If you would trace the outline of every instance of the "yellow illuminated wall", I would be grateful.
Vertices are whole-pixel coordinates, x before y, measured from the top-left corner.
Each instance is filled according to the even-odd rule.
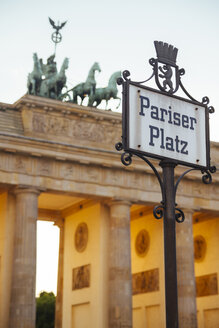
[[[197,236],[203,236],[206,242],[206,250],[204,258],[200,261],[195,261],[195,275],[196,277],[209,275],[217,273],[217,282],[219,278],[219,218],[216,218],[205,221],[196,223],[193,226],[194,239]],[[219,327],[219,296],[217,292],[217,295],[214,295],[197,297],[198,325],[199,328],[204,328]],[[205,290],[207,286],[203,286],[203,290]],[[218,288],[219,291],[219,285]]]
[[[106,305],[107,299],[107,242],[108,244],[107,236],[108,210],[104,205],[97,204],[78,211],[78,212],[65,218],[65,227],[64,258],[64,279],[63,302],[63,323],[62,327],[81,328],[94,327],[92,324],[95,323],[95,327],[96,328],[100,328],[107,327],[107,303]],[[90,264],[91,275],[90,276],[90,287],[88,287],[76,290],[72,290],[72,269],[82,266]],[[78,252],[75,248],[74,239],[77,226],[82,222],[86,223],[88,227],[88,241],[86,249],[82,252]]]
[[[102,328],[108,326],[107,317],[107,288],[108,226],[110,218],[108,208],[103,205],[96,203],[91,206],[83,208],[75,213],[66,217],[65,222],[64,261],[63,315],[63,328],[85,328],[89,327]],[[152,213],[145,215],[132,217],[131,224],[131,241],[132,275],[139,274],[149,271],[159,270],[159,290],[139,293],[133,296],[133,328],[165,328],[165,295],[164,276],[163,221],[154,219]],[[219,218],[197,223],[193,225],[194,236],[201,235],[205,238],[207,246],[206,254],[204,258],[201,262],[195,262],[195,276],[201,276],[215,273],[219,274],[219,258],[218,254],[219,246]],[[197,298],[198,320],[199,328],[213,328],[215,323],[219,322],[219,295],[206,296]],[[90,287],[86,287],[78,290],[72,290],[72,270],[78,267],[85,266],[90,265],[91,274],[90,279]],[[88,230],[88,242],[86,248],[83,252],[78,252],[75,247],[75,233],[79,224],[83,222],[87,224]],[[144,256],[139,255],[136,249],[136,239],[140,231],[146,230],[149,236],[149,246],[147,251]]]

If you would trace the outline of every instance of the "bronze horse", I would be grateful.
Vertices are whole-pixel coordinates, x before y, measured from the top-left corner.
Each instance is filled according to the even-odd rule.
[[[118,90],[117,87],[117,80],[120,76],[121,78],[121,71],[116,71],[118,72],[113,73],[109,80],[108,85],[107,87],[103,88],[97,88],[93,94],[90,94],[89,99],[88,106],[95,107],[96,107],[100,104],[102,100],[105,100],[106,102],[106,107],[107,109],[108,102],[111,98],[115,99],[119,99],[121,102],[121,98],[117,97]],[[118,108],[120,104],[120,101],[119,104],[117,107]]]
[[[101,72],[101,70],[99,65],[96,61],[91,68],[89,72],[88,76],[85,82],[79,84],[67,92],[72,91],[73,93],[73,99],[70,101],[77,104],[77,97],[79,96],[81,99],[81,105],[85,97],[91,95],[95,93],[96,85],[95,75],[95,71]]]

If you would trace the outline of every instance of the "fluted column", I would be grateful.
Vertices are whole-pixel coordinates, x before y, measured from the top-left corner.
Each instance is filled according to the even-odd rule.
[[[185,215],[185,221],[182,223],[176,223],[176,235],[177,257],[177,267],[178,289],[178,300],[179,322],[179,328],[197,328],[196,302],[196,290],[194,270],[194,258],[193,235],[193,210],[183,210]]]
[[[128,201],[117,200],[110,202],[110,209],[109,254],[109,328],[128,328],[132,327],[132,287],[131,264],[130,228],[130,207],[131,205]]]
[[[55,224],[60,228],[59,241],[59,251],[58,270],[57,289],[56,303],[55,322],[55,328],[62,328],[62,324],[63,296],[63,272],[64,266],[63,268],[64,262],[64,219],[60,219],[62,220],[58,220]]]
[[[36,307],[35,300],[36,267],[36,225],[38,214],[38,199],[39,191],[33,188],[23,188],[25,187],[15,189],[16,201],[16,216],[15,221],[14,244],[13,269],[12,276],[10,311],[9,328],[34,328],[35,326]]]

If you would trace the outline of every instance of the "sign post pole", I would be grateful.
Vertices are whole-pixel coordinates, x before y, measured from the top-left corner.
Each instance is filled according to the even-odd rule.
[[[164,208],[164,219],[163,223],[164,233],[164,252],[165,274],[165,295],[166,317],[166,327],[178,327],[178,308],[177,285],[177,276],[176,253],[176,244],[175,221],[175,198],[174,177],[174,173],[175,163],[168,161],[164,160],[160,162],[163,172],[163,186],[165,207]]]
[[[208,184],[212,182],[211,173],[216,173],[216,168],[210,165],[209,115],[214,112],[214,108],[210,106],[208,97],[203,97],[201,103],[193,98],[184,87],[181,78],[185,73],[184,69],[180,69],[176,64],[176,60],[178,49],[166,43],[154,41],[158,59],[151,58],[149,62],[153,67],[153,73],[150,78],[142,82],[133,82],[129,77],[131,73],[127,70],[123,72],[123,78],[118,78],[117,83],[123,85],[122,142],[118,142],[115,146],[118,151],[124,150],[121,156],[122,163],[126,166],[131,164],[133,155],[142,159],[150,166],[157,178],[161,189],[162,197],[161,203],[155,206],[153,212],[156,219],[164,219],[164,246],[165,280],[166,324],[166,328],[178,328],[178,306],[177,283],[176,239],[175,222],[182,223],[185,217],[183,211],[177,207],[175,202],[177,187],[184,176],[192,170],[200,170],[203,175],[202,179],[203,183]],[[181,175],[175,183],[174,178],[174,169],[178,164],[191,167]],[[159,90],[141,85],[154,77]],[[162,177],[148,157],[160,160],[160,165],[162,169]],[[187,98],[178,97],[174,95],[179,88],[183,91]]]

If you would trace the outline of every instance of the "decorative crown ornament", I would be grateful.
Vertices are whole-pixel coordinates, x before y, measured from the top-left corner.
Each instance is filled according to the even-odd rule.
[[[164,62],[171,65],[175,65],[176,63],[176,59],[178,51],[178,49],[173,46],[168,44],[161,41],[154,41],[154,43],[157,55],[158,61]]]

